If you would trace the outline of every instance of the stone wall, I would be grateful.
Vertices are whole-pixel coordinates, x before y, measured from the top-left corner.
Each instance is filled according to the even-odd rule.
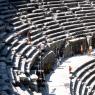
[[[57,48],[62,50],[63,49],[65,44],[65,40],[58,40],[60,41],[55,41],[51,43],[48,44],[50,44],[50,48],[53,52],[54,50],[55,55],[56,54],[56,50]]]
[[[56,62],[56,56],[54,52],[53,51],[49,51],[43,58],[42,63],[43,63],[43,67],[42,65],[43,69],[44,69],[47,70],[45,69],[50,70],[52,67]]]
[[[64,57],[69,57],[74,55],[75,54],[80,54],[81,44],[83,48],[83,52],[86,52],[87,50],[87,41],[86,37],[78,37],[80,38],[75,38],[71,40],[66,41],[64,51]]]

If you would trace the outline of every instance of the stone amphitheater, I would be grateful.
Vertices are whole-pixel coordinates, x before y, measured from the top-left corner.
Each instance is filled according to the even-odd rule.
[[[89,48],[90,47],[95,48],[95,0],[20,0],[0,0],[0,95],[47,95],[42,91],[47,87],[45,77],[53,70],[53,66],[57,63],[57,60],[60,55],[64,55],[63,60],[72,56],[83,53],[87,53]],[[95,59],[93,59],[77,68],[72,74],[70,82],[70,95],[95,95],[95,63]],[[41,50],[41,46],[45,47],[43,48],[45,49]],[[55,94],[47,94],[50,95],[57,95]]]

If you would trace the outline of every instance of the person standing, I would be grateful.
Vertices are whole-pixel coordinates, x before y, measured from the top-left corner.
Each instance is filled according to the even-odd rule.
[[[60,48],[59,53],[59,58],[60,64],[62,62],[63,54],[63,48]]]
[[[31,44],[32,38],[31,40],[31,35],[30,30],[27,34],[27,39],[28,37],[27,43],[30,44]]]
[[[80,53],[83,54],[83,45],[81,45],[80,48]]]
[[[88,54],[91,55],[92,50],[92,46],[89,46]]]
[[[57,66],[61,65],[60,64],[60,57],[59,52],[59,48],[56,48],[56,52],[57,60]]]
[[[72,72],[72,68],[73,67],[69,66],[69,74],[73,73]]]

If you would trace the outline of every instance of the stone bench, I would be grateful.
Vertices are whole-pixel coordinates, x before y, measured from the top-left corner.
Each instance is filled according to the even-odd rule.
[[[38,56],[39,52],[40,51],[35,51],[37,52],[33,53],[32,57],[27,60],[27,63],[25,67],[26,67],[26,72],[29,73],[31,72],[31,68],[33,65],[35,61],[35,58]]]
[[[88,63],[81,66],[73,73],[74,77],[73,82],[73,87],[72,85],[74,92],[76,92],[77,86],[80,88],[78,88],[79,90],[79,92],[81,92],[80,89],[81,86],[80,86],[81,84],[82,86],[83,79],[87,80],[86,79],[86,76],[89,75],[90,75],[90,70],[89,72],[85,72],[91,69],[91,67],[92,69],[94,65],[95,66],[94,62],[93,62],[95,60],[93,60],[89,62],[86,62]],[[80,84],[79,86],[78,85],[78,81],[79,83]],[[91,65],[90,62],[92,62],[92,63]],[[85,73],[85,77],[84,75]],[[93,72],[93,69],[92,70]],[[86,75],[86,73],[87,73],[87,74]],[[79,79],[80,80],[78,80],[78,79]],[[82,89],[81,88],[81,90],[82,90]],[[78,92],[77,91],[77,93],[78,93]]]

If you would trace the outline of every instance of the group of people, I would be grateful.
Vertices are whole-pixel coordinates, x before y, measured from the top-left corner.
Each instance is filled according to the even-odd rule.
[[[88,50],[88,55],[91,55],[92,50],[93,50],[91,45],[90,47],[89,45]],[[83,54],[84,53],[84,49],[82,44],[80,47],[80,53]],[[72,71],[72,67],[70,65],[69,67],[69,73],[73,72]]]
[[[61,63],[62,61],[62,58],[64,58],[64,52],[62,50],[64,49],[61,49],[57,48],[56,51],[57,63],[58,68]],[[69,66],[68,69],[70,75],[72,72],[72,66]]]
[[[57,65],[58,67],[61,63],[62,59],[64,56],[64,54],[62,50],[58,48],[56,50],[57,61]],[[89,46],[88,50],[88,54],[91,55],[92,49],[93,51],[92,46]],[[82,44],[80,47],[80,53],[83,54],[84,52],[84,48]],[[73,73],[72,72],[72,66],[69,66],[69,74]]]
[[[64,59],[64,56],[63,49],[61,48],[56,48],[56,53],[57,61],[57,65],[58,67],[61,63],[63,57]],[[42,53],[48,51],[49,47],[46,41],[42,41],[37,47],[40,51]],[[27,34],[28,40],[28,44],[30,44],[32,40],[31,37],[31,33],[29,31]],[[80,48],[80,53],[83,54],[84,52],[84,47],[81,43]],[[89,46],[88,50],[88,54],[91,55],[92,50],[92,46]],[[71,65],[70,67],[69,65],[69,73],[71,73],[72,69]]]
[[[91,55],[92,49],[93,51],[91,44],[88,48],[88,55]],[[83,45],[81,45],[80,49],[80,53],[83,54],[84,50]]]

